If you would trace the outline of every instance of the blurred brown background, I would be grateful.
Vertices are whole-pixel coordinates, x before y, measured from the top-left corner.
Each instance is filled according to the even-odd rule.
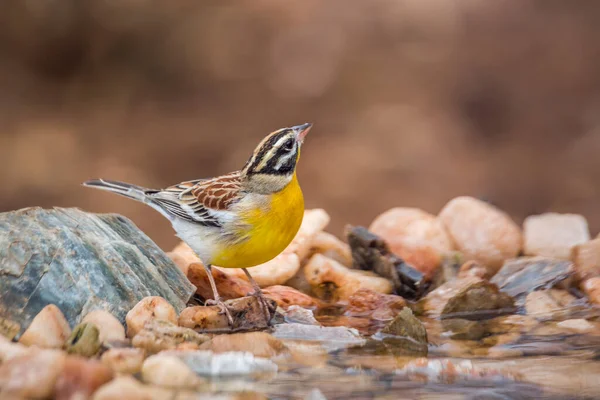
[[[168,249],[177,242],[166,220],[153,210],[132,201],[79,186],[87,178],[105,177],[157,188],[192,178],[208,177],[240,168],[264,134],[281,127],[312,121],[315,125],[304,147],[299,172],[308,207],[325,207],[333,217],[331,230],[339,234],[345,222],[368,224],[375,215],[392,206],[416,206],[435,213],[451,198],[463,193],[487,199],[520,220],[526,215],[550,210],[585,214],[595,234],[600,224],[600,1],[363,0],[244,1],[60,0],[34,1],[4,0],[0,17],[0,184],[0,212],[30,206],[74,206],[97,212],[118,212],[131,218],[162,246]]]

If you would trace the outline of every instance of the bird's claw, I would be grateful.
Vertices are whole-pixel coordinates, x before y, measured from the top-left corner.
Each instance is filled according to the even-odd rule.
[[[234,324],[234,322],[231,313],[228,308],[226,304],[221,300],[216,300],[210,299],[205,301],[205,305],[208,306],[217,306],[221,309],[220,310],[219,314],[222,314],[226,315],[227,320],[230,327],[233,328]]]
[[[254,292],[250,294],[252,296],[257,298],[260,307],[265,316],[265,319],[267,326],[270,326],[272,317],[271,314],[269,304],[267,299],[262,292]]]

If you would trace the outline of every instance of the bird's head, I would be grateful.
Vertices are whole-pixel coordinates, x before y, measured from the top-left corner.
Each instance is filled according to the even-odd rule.
[[[257,193],[266,194],[277,192],[283,189],[293,178],[300,155],[300,150],[305,137],[308,132],[311,128],[313,124],[308,123],[288,128],[283,128],[273,132],[266,136],[256,148],[243,169],[242,174],[247,190]]]

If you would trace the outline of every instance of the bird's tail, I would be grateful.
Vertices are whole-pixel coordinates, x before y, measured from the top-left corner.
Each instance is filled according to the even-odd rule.
[[[147,195],[155,191],[154,190],[122,182],[100,179],[95,179],[84,182],[83,186],[95,188],[112,192],[144,203],[148,203],[148,199]]]

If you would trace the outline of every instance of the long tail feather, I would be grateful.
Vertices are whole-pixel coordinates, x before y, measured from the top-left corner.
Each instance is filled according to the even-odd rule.
[[[153,192],[153,190],[130,184],[122,182],[100,179],[93,179],[83,183],[84,186],[91,187],[116,193],[126,197],[146,203],[147,203],[147,194]]]

